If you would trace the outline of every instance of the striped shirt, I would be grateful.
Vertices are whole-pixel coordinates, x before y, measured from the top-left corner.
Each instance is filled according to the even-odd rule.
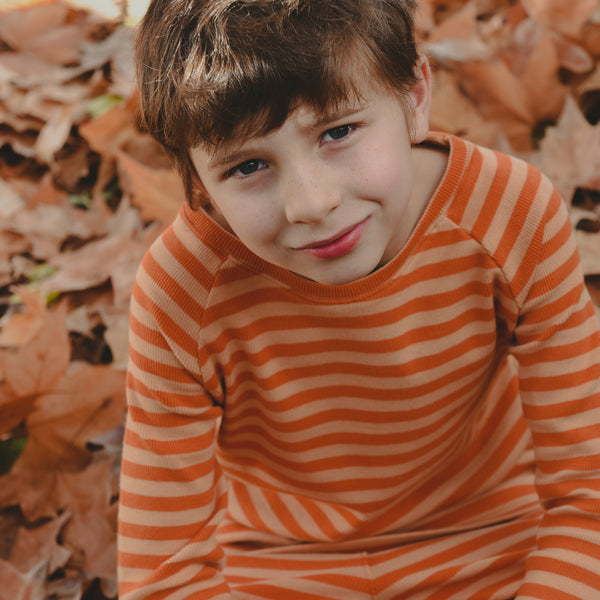
[[[427,143],[448,151],[448,166],[440,184],[404,248],[394,259],[364,279],[338,286],[318,284],[261,260],[203,213],[185,208],[143,259],[132,295],[128,384],[129,409],[122,466],[119,523],[119,579],[121,600],[151,599],[432,600],[598,600],[600,592],[600,335],[594,310],[585,289],[566,207],[549,181],[529,164],[450,136],[431,135]]]

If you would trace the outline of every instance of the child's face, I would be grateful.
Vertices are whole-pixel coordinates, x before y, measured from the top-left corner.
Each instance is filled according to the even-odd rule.
[[[291,114],[279,130],[238,143],[231,142],[212,152],[202,147],[191,150],[191,157],[213,206],[226,226],[251,250],[261,258],[302,276],[323,284],[342,284],[360,279],[387,262],[403,247],[414,225],[411,206],[413,200],[413,157],[411,142],[419,142],[426,136],[429,102],[429,75],[427,64],[422,64],[423,78],[406,99],[414,105],[411,140],[403,105],[397,97],[368,82],[359,90],[365,100],[340,107],[324,119],[317,117],[311,109],[301,106]]]

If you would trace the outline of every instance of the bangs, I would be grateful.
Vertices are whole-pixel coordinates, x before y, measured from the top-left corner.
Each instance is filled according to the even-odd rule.
[[[197,176],[189,158],[189,149],[201,146],[216,147],[223,143],[268,133],[281,127],[289,115],[300,105],[310,107],[320,117],[346,104],[363,102],[360,92],[370,85],[378,85],[404,99],[407,91],[416,81],[415,72],[418,56],[413,31],[415,0],[152,0],[139,29],[136,45],[136,63],[143,121],[149,132],[169,153],[183,178],[187,197],[191,199]]]
[[[282,54],[270,51],[246,55],[234,65],[220,63],[213,58],[211,77],[203,76],[197,85],[190,76],[186,85],[181,104],[187,108],[188,114],[181,132],[174,135],[180,140],[187,134],[185,145],[191,148],[201,145],[214,147],[234,139],[242,141],[255,136],[264,135],[281,127],[289,115],[300,105],[310,107],[318,117],[347,104],[363,101],[360,92],[360,83],[374,77],[364,59],[359,62],[351,61],[349,57],[365,57],[346,40],[333,52],[324,53],[321,48],[303,52],[292,62],[282,60]],[[227,77],[220,76],[219,71],[226,73]]]

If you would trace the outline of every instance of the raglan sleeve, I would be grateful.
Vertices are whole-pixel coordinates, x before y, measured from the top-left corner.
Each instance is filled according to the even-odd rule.
[[[215,455],[216,437],[222,410],[204,388],[199,371],[193,364],[198,362],[197,341],[190,328],[181,324],[183,308],[153,281],[143,267],[139,271],[131,299],[130,336],[130,353],[127,382],[128,412],[125,431],[120,486],[118,538],[118,565],[119,597],[123,600],[162,599],[228,599],[232,597],[221,572],[224,555],[215,538],[216,529],[227,508],[227,487]],[[151,297],[164,297],[162,305]]]
[[[514,283],[521,295],[519,313],[514,335],[514,354],[519,364],[519,380],[525,418],[531,430],[536,460],[536,486],[544,511],[537,537],[537,546],[527,558],[525,576],[516,600],[597,600],[600,596],[600,334],[597,316],[584,283],[578,251],[567,208],[553,187],[532,243],[523,259],[523,281]]]

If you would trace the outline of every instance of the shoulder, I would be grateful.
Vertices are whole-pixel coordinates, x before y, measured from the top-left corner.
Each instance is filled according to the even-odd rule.
[[[180,327],[191,333],[190,329],[199,326],[217,276],[227,255],[220,252],[190,223],[182,209],[176,219],[148,249],[137,271],[132,298],[132,312],[143,313],[161,329],[176,330]]]
[[[450,143],[459,147],[465,161],[459,184],[448,206],[446,216],[470,236],[480,242],[498,261],[505,262],[509,254],[522,257],[526,253],[530,255],[542,243],[546,226],[558,215],[563,221],[567,214],[563,201],[549,178],[535,167],[522,159],[456,138]]]

